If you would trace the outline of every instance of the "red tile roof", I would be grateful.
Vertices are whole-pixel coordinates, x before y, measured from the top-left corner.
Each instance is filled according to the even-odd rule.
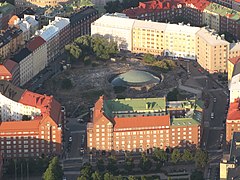
[[[5,67],[9,70],[8,71],[12,72],[16,65],[17,67],[18,64],[16,62],[9,59],[7,59],[4,63]]]
[[[61,107],[60,103],[53,98],[53,96],[41,95],[27,90],[27,91],[24,92],[19,102],[25,105],[31,106],[34,107],[39,108],[41,111],[42,116],[50,116],[57,124],[60,123],[61,119],[59,118],[61,118],[60,113],[61,115]]]
[[[11,132],[28,131],[39,131],[40,120],[31,120],[29,121],[18,121],[2,122],[0,124],[0,132]]]
[[[1,76],[6,78],[3,78],[5,79],[8,78],[6,79],[11,79],[12,77],[11,73],[9,71],[4,65],[0,64],[0,78]],[[6,77],[9,76],[9,78]]]
[[[13,15],[10,19],[8,23],[8,25],[11,25],[9,26],[14,25],[14,22],[19,19],[19,17],[15,15]]]
[[[236,99],[235,102],[231,103],[230,104],[228,111],[227,120],[240,120],[240,99]]]
[[[153,0],[155,1],[141,2],[140,2],[138,7],[127,9],[123,11],[127,16],[131,17],[135,17],[140,15],[144,13],[157,12],[165,9],[169,9],[180,8],[191,4],[197,9],[201,11],[202,11],[208,6],[210,2],[206,0],[166,0]]]
[[[238,57],[229,58],[229,60],[231,63],[235,65],[236,64],[239,62],[240,62],[240,56],[236,56]]]
[[[39,47],[45,43],[46,42],[42,37],[38,36],[36,37],[29,42],[26,47],[31,51],[33,52],[34,51]]]
[[[135,128],[148,127],[165,126],[170,126],[170,116],[168,115],[164,115],[166,116],[140,116],[136,117],[122,118],[114,118],[116,125],[115,123],[114,129],[129,128]]]

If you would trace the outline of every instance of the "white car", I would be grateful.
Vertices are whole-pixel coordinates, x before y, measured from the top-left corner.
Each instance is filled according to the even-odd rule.
[[[212,118],[210,119],[214,119],[214,112],[212,112],[210,117]]]
[[[63,180],[67,180],[67,178],[65,177],[63,177]]]
[[[72,142],[72,136],[69,137],[69,142]]]

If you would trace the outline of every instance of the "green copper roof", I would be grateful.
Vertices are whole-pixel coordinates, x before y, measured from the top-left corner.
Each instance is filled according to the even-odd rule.
[[[197,121],[191,118],[173,118],[171,121],[171,125],[174,126],[190,126],[195,125],[199,125],[201,124]]]
[[[151,84],[155,84],[159,83],[160,79],[157,77],[148,72],[144,71],[136,70],[131,70],[129,71],[119,75],[116,78],[115,77],[111,83],[115,86],[138,86]]]
[[[15,7],[13,5],[6,2],[2,3],[0,3],[0,13],[4,14],[8,14],[9,13],[13,10],[14,10]]]
[[[136,98],[136,99],[127,98],[125,99],[121,99],[105,100],[104,103],[104,111],[107,116],[112,117],[112,113],[123,113],[132,112],[148,112],[161,111],[165,111],[166,103],[166,99],[164,98],[142,98],[140,99]]]
[[[209,11],[213,12],[220,15],[221,16],[225,16],[229,14],[229,18],[235,20],[239,20],[240,18],[240,12],[236,11],[226,7],[220,5],[215,3],[210,3],[205,9]]]

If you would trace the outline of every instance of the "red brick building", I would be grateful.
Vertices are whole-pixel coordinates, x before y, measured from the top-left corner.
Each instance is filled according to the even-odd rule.
[[[28,110],[29,108],[36,109],[36,110],[40,109],[40,114],[33,116],[22,116],[22,119],[13,119],[10,121],[5,121],[1,122],[0,127],[0,135],[1,143],[0,150],[3,154],[4,159],[19,158],[38,157],[42,155],[60,155],[62,148],[62,125],[64,116],[62,107],[58,101],[57,101],[51,96],[42,95],[25,90],[20,90],[9,83],[5,82],[1,82],[0,92],[7,98],[6,103],[12,100],[17,103],[15,109],[9,109],[11,111],[15,111],[21,114]],[[0,107],[2,109],[1,113],[7,113],[4,107]],[[17,108],[19,110],[15,110],[19,105],[22,108]],[[14,92],[14,90],[18,91],[20,92]]]
[[[148,20],[163,22],[167,22],[172,21],[178,18],[186,19],[187,21],[193,25],[202,25],[202,12],[206,6],[210,3],[206,0],[179,0],[175,1],[167,0],[155,0],[157,1],[141,2],[140,2],[138,7],[127,9],[122,12],[124,13],[131,18],[137,19]]]
[[[240,99],[236,99],[232,104],[231,102],[228,110],[228,113],[226,123],[226,141],[229,142],[230,142],[233,136],[233,133],[236,132],[240,132]]]
[[[100,150],[111,151],[144,151],[151,152],[153,148],[158,147],[164,149],[168,147],[185,146],[189,145],[198,146],[200,141],[200,136],[201,132],[200,128],[200,124],[202,116],[202,109],[200,106],[200,101],[190,100],[192,101],[166,102],[166,98],[154,98],[132,99],[121,99],[107,100],[101,97],[96,103],[93,109],[91,122],[87,126],[87,145],[90,151]]]

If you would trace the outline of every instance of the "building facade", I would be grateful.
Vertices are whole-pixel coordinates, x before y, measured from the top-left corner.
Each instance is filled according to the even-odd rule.
[[[35,76],[47,66],[47,45],[45,40],[39,36],[35,36],[27,45],[26,47],[30,52],[31,50],[32,56],[33,61],[32,66],[33,77]]]
[[[93,7],[84,7],[79,10],[79,11],[74,13],[69,17],[70,21],[71,37],[71,42],[76,38],[85,35],[91,35],[91,23],[95,21],[98,17],[98,11]]]
[[[198,1],[192,0],[188,1],[184,0],[172,1],[167,0],[163,1],[157,1],[141,2],[138,7],[127,9],[122,12],[131,18],[144,20],[148,20],[164,22],[171,22],[180,21],[190,23],[191,25],[198,26],[208,25],[212,29],[213,29],[219,33],[223,33],[227,32],[231,34],[236,38],[240,39],[240,11],[231,9],[223,5],[219,5],[222,3],[216,3],[204,0],[205,1],[196,0]]]
[[[30,92],[31,91],[24,90],[12,85],[10,82],[4,81],[0,81],[1,109],[1,116],[0,135],[1,143],[0,150],[3,154],[4,159],[18,158],[39,157],[44,154],[45,155],[60,155],[62,148],[62,124],[63,118],[61,105],[51,96],[42,95]],[[28,120],[24,119],[24,115],[30,118]]]
[[[33,55],[31,51],[26,48],[23,48],[10,59],[12,60],[19,64],[20,82],[20,86],[22,86],[30,80],[33,76]]]
[[[24,39],[22,30],[16,27],[12,27],[2,31],[0,34],[0,56],[5,59],[6,58],[10,56],[10,55],[14,53],[18,50],[23,47],[24,43]]]
[[[120,14],[116,13],[114,14],[107,14],[98,19],[94,22],[92,23],[91,28],[91,35],[94,36],[100,35],[105,37],[107,39],[117,42],[119,50],[120,49],[127,50],[131,51],[132,47],[132,28],[134,23],[134,19],[130,19],[123,14]]]
[[[150,152],[154,148],[159,147],[164,150],[167,147],[186,146],[190,145],[198,146],[200,141],[200,123],[202,116],[202,109],[197,101],[166,102],[166,98],[155,98],[133,99],[121,99],[107,100],[100,96],[93,109],[91,122],[88,123],[87,128],[87,146],[90,151],[114,151],[118,152],[123,151],[139,151],[137,152],[145,151]],[[190,112],[188,108],[193,108]]]
[[[184,23],[175,24],[163,23],[139,20],[130,19],[121,14],[114,14],[112,15],[106,14],[93,23],[92,24],[92,35],[101,35],[117,42],[119,46],[119,49],[129,50],[135,53],[150,53],[156,55],[169,56],[175,58],[183,58],[197,60],[201,66],[211,73],[218,72],[227,72],[227,62],[229,54],[229,48],[232,53],[234,48],[230,48],[230,44],[224,39],[224,35],[220,36],[213,30],[206,27],[200,28],[182,24]],[[125,29],[121,28],[121,24],[124,24]]]

